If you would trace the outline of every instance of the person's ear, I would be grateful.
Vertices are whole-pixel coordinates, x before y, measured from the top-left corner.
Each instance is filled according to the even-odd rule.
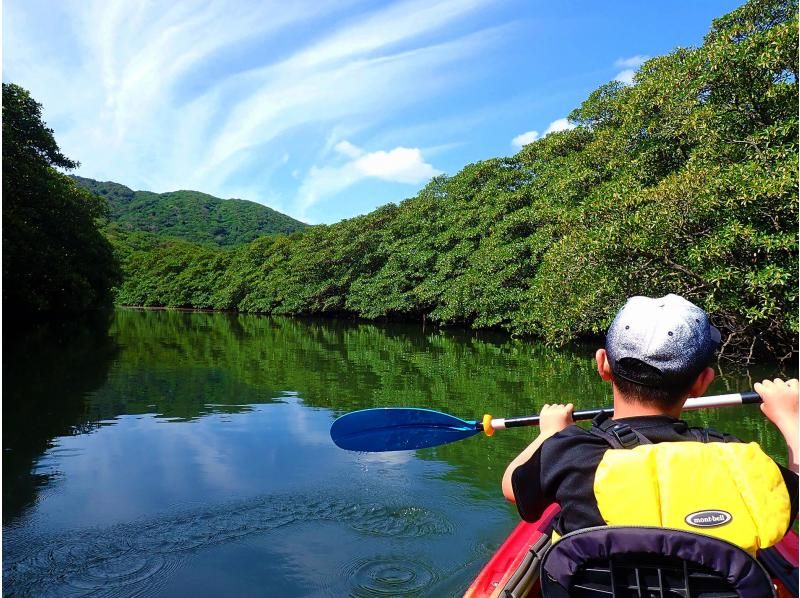
[[[714,369],[710,367],[706,367],[697,377],[695,381],[689,390],[689,397],[699,397],[703,395],[715,378],[715,373]]]
[[[611,381],[612,377],[612,373],[606,350],[601,348],[596,351],[595,356],[598,374],[605,381]]]

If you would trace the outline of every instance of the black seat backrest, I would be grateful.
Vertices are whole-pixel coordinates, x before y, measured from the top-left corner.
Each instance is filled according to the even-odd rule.
[[[615,598],[734,598],[740,597],[767,598],[775,596],[772,580],[762,566],[745,551],[727,541],[682,530],[647,527],[612,527],[602,526],[577,531],[566,535],[551,546],[543,558],[541,574],[542,596],[546,598],[606,597]]]

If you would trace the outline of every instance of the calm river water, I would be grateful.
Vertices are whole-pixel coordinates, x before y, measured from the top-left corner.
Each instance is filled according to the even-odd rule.
[[[118,310],[109,325],[35,329],[28,337],[3,340],[3,594],[10,596],[459,596],[518,519],[516,510],[503,502],[498,484],[506,463],[534,437],[533,430],[509,430],[488,438],[479,436],[438,448],[383,454],[352,453],[336,448],[328,431],[335,417],[351,410],[377,406],[423,406],[474,420],[486,412],[501,417],[534,413],[542,403],[569,400],[584,408],[610,404],[610,392],[595,374],[591,346],[558,352],[501,335],[429,330],[414,326],[322,322],[224,314]],[[783,462],[780,440],[755,407],[692,413],[687,418],[759,442]],[[726,371],[711,390],[716,393],[750,388],[747,374]],[[754,379],[777,370],[751,371]]]

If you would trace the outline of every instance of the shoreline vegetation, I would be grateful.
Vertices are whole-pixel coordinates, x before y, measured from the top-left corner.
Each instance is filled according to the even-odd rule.
[[[535,337],[555,346],[602,335],[618,307],[630,295],[681,294],[705,308],[723,333],[722,358],[747,364],[766,359],[786,361],[797,357],[798,315],[798,0],[752,0],[713,22],[703,44],[646,61],[629,86],[614,81],[598,88],[568,117],[574,128],[533,141],[514,156],[490,159],[466,166],[454,175],[436,177],[414,197],[335,224],[310,226],[289,235],[264,236],[244,244],[222,247],[161,237],[150,232],[129,230],[101,215],[98,221],[123,275],[110,278],[116,304],[288,315],[415,321],[433,325],[504,330],[516,336]],[[5,232],[8,222],[4,201],[4,289],[8,288]],[[6,192],[6,156],[4,151],[4,196]]]

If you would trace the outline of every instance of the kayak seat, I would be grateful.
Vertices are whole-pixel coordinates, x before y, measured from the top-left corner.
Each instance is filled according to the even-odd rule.
[[[604,526],[584,529],[567,534],[549,548],[542,560],[541,585],[543,598],[587,598],[591,597],[638,598],[766,598],[775,596],[772,580],[762,566],[744,550],[724,540],[681,530],[652,527],[619,527]]]

